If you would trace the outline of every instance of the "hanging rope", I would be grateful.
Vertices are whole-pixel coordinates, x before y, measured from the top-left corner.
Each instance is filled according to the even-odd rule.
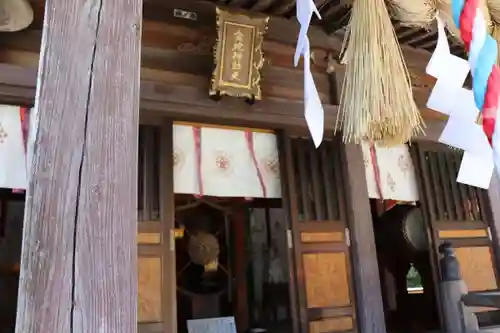
[[[496,127],[497,110],[499,105],[500,89],[500,69],[496,63],[498,54],[497,43],[492,36],[487,33],[487,25],[478,0],[453,0],[452,6],[454,23],[460,28],[460,35],[469,54],[468,59],[473,79],[472,83],[472,87],[475,103],[477,107],[481,112],[483,130],[493,149],[495,165],[498,173],[500,172],[500,134]]]

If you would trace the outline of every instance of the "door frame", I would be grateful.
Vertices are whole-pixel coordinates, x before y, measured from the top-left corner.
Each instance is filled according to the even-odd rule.
[[[289,181],[288,176],[288,166],[290,165],[292,157],[290,153],[289,141],[285,130],[276,131],[278,147],[278,154],[279,158],[282,195],[282,208],[284,212],[286,223],[287,241],[289,270],[288,268],[289,284],[290,313],[292,318],[292,329],[293,333],[298,333],[302,332],[300,320],[306,314],[300,313],[299,298],[301,297],[298,293],[298,289],[296,273],[295,247],[298,241],[299,241],[298,236],[293,234],[292,229],[292,206],[287,193],[295,193],[296,189],[294,183]]]
[[[372,220],[365,174],[363,155],[359,145],[341,143],[342,173],[344,177],[347,219],[347,225],[350,231],[350,255],[352,278],[352,285],[355,294],[356,304],[354,308],[356,321],[359,332],[386,333],[379,273],[375,247],[375,242],[372,223],[365,223]],[[174,122],[170,119],[163,118],[161,123],[160,170],[171,170],[172,172],[160,172],[160,218],[162,226],[162,244],[164,252],[162,262],[163,283],[166,288],[162,296],[162,313],[164,317],[165,329],[176,333],[177,325],[175,259],[175,242],[174,238],[175,220],[173,157],[173,126]],[[288,255],[290,284],[289,288],[290,300],[290,310],[292,315],[293,333],[300,333],[298,294],[297,282],[295,272],[296,263],[295,259],[294,248],[298,241],[291,231],[290,202],[286,196],[282,196],[282,204],[287,222]],[[287,136],[298,132],[279,129],[275,130],[279,152],[285,146]],[[280,153],[280,171],[282,175],[286,175],[287,157]],[[287,193],[289,184],[283,176],[282,181],[282,193]]]
[[[340,143],[342,168],[341,173],[344,177],[347,219],[346,220],[349,231],[350,245],[349,258],[351,262],[352,284],[354,291],[356,303],[353,308],[357,328],[358,332],[382,333],[386,332],[379,272],[375,247],[375,241],[372,223],[365,222],[372,221],[372,217],[368,194],[364,163],[361,147],[357,145]],[[282,182],[283,194],[288,193],[291,182],[287,180],[287,174],[285,165],[290,165],[291,156],[283,156],[286,154],[280,154],[281,175],[285,175]],[[291,263],[295,264],[290,269],[290,275],[295,285],[290,287],[290,294],[299,293],[297,286],[297,280],[294,276],[296,270],[295,249],[290,249]],[[290,151],[290,149],[284,150],[289,134],[285,131],[278,131],[279,151]],[[290,204],[288,198],[284,195],[283,200],[290,227],[291,229]],[[300,235],[289,235],[294,247],[300,243]],[[294,301],[296,314],[300,312],[297,296]],[[296,330],[302,331],[299,323],[295,323],[297,326]],[[296,318],[305,318],[307,314],[302,314]]]
[[[428,160],[424,152],[450,152],[450,148],[438,142],[420,140],[410,148],[413,163],[416,171],[417,183],[420,195],[420,204],[423,210],[423,214],[428,233],[430,257],[433,272],[437,307],[441,328],[444,328],[444,306],[441,296],[441,278],[439,245],[447,240],[456,248],[467,247],[490,247],[492,268],[497,286],[500,286],[499,263],[499,245],[492,232],[495,228],[495,220],[491,210],[491,189],[483,192],[474,188],[465,188],[461,185],[450,183],[450,187],[444,186],[441,199],[430,202],[424,198],[431,196],[430,192],[434,183],[441,182],[442,175],[452,173],[458,167],[457,162],[447,156],[438,156],[436,163],[430,166],[422,161]],[[447,211],[447,207],[452,206],[454,211],[451,215],[459,217],[464,208],[456,206],[456,202],[471,195],[471,191],[480,191],[476,195],[480,218],[472,221],[466,219],[449,219],[443,220],[436,211]],[[461,238],[441,237],[439,232],[454,231],[457,230],[487,230],[487,235],[477,238],[473,236]],[[498,180],[493,176],[492,185]],[[451,196],[445,197],[451,191]]]
[[[160,192],[160,212],[162,255],[162,282],[161,299],[163,327],[164,332],[177,332],[177,297],[176,264],[175,239],[175,204],[174,181],[173,140],[173,121],[169,119],[165,119],[160,128],[160,184],[159,188]]]

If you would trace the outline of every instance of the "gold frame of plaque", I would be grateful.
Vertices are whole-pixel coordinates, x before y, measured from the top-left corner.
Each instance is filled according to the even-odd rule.
[[[236,97],[244,97],[259,100],[261,99],[261,89],[260,84],[261,76],[260,72],[264,63],[264,57],[262,48],[265,32],[266,34],[269,17],[260,15],[250,16],[239,12],[223,10],[216,6],[217,32],[217,37],[214,49],[214,54],[215,68],[212,75],[210,91],[210,95],[226,95]]]

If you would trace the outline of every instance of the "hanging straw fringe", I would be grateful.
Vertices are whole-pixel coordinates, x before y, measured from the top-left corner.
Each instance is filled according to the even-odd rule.
[[[436,14],[436,5],[435,0],[390,0],[387,4],[392,17],[399,21],[405,26],[423,28],[428,28],[434,21]]]
[[[384,0],[355,0],[353,4],[352,13],[345,39],[346,46],[343,61],[346,65],[346,73],[342,90],[339,117],[336,128],[342,125],[344,142],[361,143],[364,139],[381,145],[388,146],[407,142],[414,135],[422,131],[422,119],[413,98],[409,74],[403,60],[402,54]]]
[[[498,47],[500,52],[500,49],[500,0],[487,0],[488,9],[491,16],[492,26],[492,28],[490,32],[493,37],[497,42],[497,47]],[[499,65],[500,67],[500,56],[497,58],[497,65]]]
[[[456,40],[461,42],[460,34],[453,21],[451,9],[451,0],[388,0],[387,5],[393,18],[399,21],[406,26],[427,29],[431,28],[438,10],[441,17],[445,22],[450,33]],[[490,12],[492,16],[498,17],[500,23],[500,0],[479,0],[484,13],[488,25],[491,25]]]
[[[500,67],[500,27],[498,24],[494,23],[493,23],[492,27],[491,32],[490,32],[492,36],[497,42],[497,47],[499,51],[499,56],[497,56],[497,65],[499,65]]]
[[[455,41],[463,43],[460,37],[460,32],[456,26],[453,20],[451,5],[451,0],[436,0],[436,8],[439,12],[440,17],[446,25],[448,31]]]
[[[500,0],[487,0],[487,6],[489,10],[489,14],[491,15],[491,20],[494,21],[495,24],[500,24]]]

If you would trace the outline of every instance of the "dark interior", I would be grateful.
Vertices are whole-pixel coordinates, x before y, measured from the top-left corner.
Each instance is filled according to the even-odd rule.
[[[16,319],[19,278],[19,264],[21,252],[22,234],[24,207],[24,193],[14,193],[9,189],[0,189],[0,333],[9,333],[14,332]]]
[[[428,249],[415,248],[411,241],[412,236],[410,232],[414,233],[418,231],[405,229],[405,220],[410,212],[419,208],[413,205],[396,205],[379,215],[374,208],[373,219],[375,233],[377,254],[382,291],[385,317],[388,332],[411,332],[420,333],[439,329],[439,319],[436,304],[436,293],[429,253]]]
[[[272,224],[277,222],[272,219],[269,211],[281,206],[281,201],[232,199],[221,199],[206,197],[199,199],[177,196],[176,203],[176,228],[183,230],[183,236],[176,239],[177,300],[178,332],[184,333],[188,332],[187,321],[193,319],[201,319],[234,316],[239,331],[291,332],[288,283],[283,281],[277,283],[264,276],[270,269],[270,252],[274,251],[278,245],[273,243],[275,230],[286,232],[285,229],[272,228]],[[208,258],[216,240],[218,247],[217,266],[212,268],[200,264],[200,259],[193,251],[191,244],[193,237],[203,238],[207,247],[203,250]],[[263,258],[257,258],[254,252],[253,232],[262,232],[263,226],[265,237],[262,250]],[[257,227],[251,221],[254,209],[260,209],[264,217],[262,226]],[[262,264],[261,271],[263,276],[256,275],[255,265]]]

